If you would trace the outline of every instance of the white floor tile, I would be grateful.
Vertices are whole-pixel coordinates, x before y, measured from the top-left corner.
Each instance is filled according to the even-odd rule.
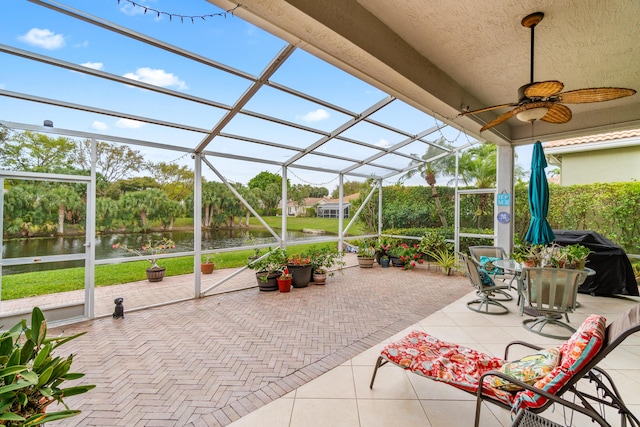
[[[305,384],[297,389],[296,399],[304,399],[308,398],[317,399],[356,399],[353,376],[351,366],[340,366],[335,368],[315,379]]]
[[[328,426],[337,427],[350,427],[357,426],[359,422],[357,402],[355,399],[296,399],[291,417],[291,422],[290,427],[324,427]]]
[[[358,399],[358,405],[360,420],[360,427],[388,427],[392,426],[411,427],[430,427],[431,425],[419,400],[378,400]]]

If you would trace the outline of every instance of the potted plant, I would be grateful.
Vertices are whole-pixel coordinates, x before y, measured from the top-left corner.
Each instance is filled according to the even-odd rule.
[[[572,244],[566,246],[561,250],[564,254],[566,258],[565,268],[584,269],[586,261],[588,256],[591,252],[590,249],[580,244]]]
[[[388,268],[390,264],[390,259],[388,255],[382,255],[380,258],[380,263],[383,269],[384,268]]]
[[[215,263],[212,256],[210,255],[206,255],[205,258],[204,262],[202,262],[200,267],[201,269],[202,274],[212,274],[215,268]]]
[[[541,262],[545,255],[545,250],[544,252],[545,245],[539,244],[534,245],[522,245],[514,246],[514,251],[512,255],[513,259],[521,263],[526,267],[539,267],[541,264]]]
[[[309,255],[302,253],[296,253],[288,256],[287,259],[287,266],[291,272],[292,276],[292,286],[295,288],[302,288],[308,286],[312,279],[313,269],[311,262],[311,258]]]
[[[53,355],[53,351],[65,343],[84,334],[82,333],[67,337],[59,336],[52,338],[46,338],[47,330],[46,321],[42,312],[38,307],[34,307],[31,316],[31,328],[24,319],[0,336],[0,369],[2,376],[0,383],[0,424],[11,426],[37,426],[49,422],[70,417],[79,414],[79,410],[69,409],[63,399],[70,396],[82,394],[94,388],[96,385],[85,385],[63,388],[67,381],[81,378],[85,374],[69,372],[74,355],[63,357]],[[65,410],[46,413],[47,409],[54,401],[65,406]]]
[[[291,287],[292,283],[292,275],[289,271],[288,267],[287,268],[286,266],[280,275],[277,279],[277,281],[279,292],[283,293],[290,292]]]
[[[423,258],[419,252],[419,245],[417,244],[412,245],[402,242],[397,245],[396,247],[391,250],[390,255],[391,262],[394,267],[401,267],[405,270],[416,268],[417,264],[421,264],[424,262]]]
[[[286,252],[280,248],[273,249],[269,248],[269,252],[256,260],[248,264],[249,268],[256,270],[256,278],[260,291],[274,291],[278,289],[277,280],[285,266],[287,257]]]
[[[131,248],[124,244],[119,243],[112,245],[112,249],[122,249],[135,254],[141,257],[146,257],[151,266],[146,269],[147,278],[151,282],[158,282],[163,280],[165,274],[166,268],[158,266],[156,255],[163,254],[169,250],[175,248],[175,244],[172,240],[162,237],[164,238],[155,241],[150,238],[149,237],[146,244],[142,245],[140,249]]]
[[[440,267],[442,272],[444,276],[449,276],[452,270],[456,264],[456,257],[454,252],[451,248],[451,244],[447,244],[444,248],[426,252],[425,254],[432,258],[436,264]]]
[[[391,248],[391,246],[390,239],[385,238],[381,238],[381,240],[380,238],[376,247],[375,257],[377,262],[381,265],[381,258],[386,255],[388,259],[388,253]]]
[[[341,255],[337,250],[333,250],[325,245],[323,248],[313,250],[310,255],[311,261],[313,283],[319,285],[325,285],[327,276],[332,276],[334,272],[328,272],[329,269],[335,265],[341,267],[345,265]]]
[[[372,247],[364,244],[359,246],[357,254],[358,263],[361,268],[372,268],[375,260],[375,249]]]

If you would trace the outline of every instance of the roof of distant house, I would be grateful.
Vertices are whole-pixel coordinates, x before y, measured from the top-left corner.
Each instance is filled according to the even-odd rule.
[[[640,145],[640,129],[627,130],[611,132],[574,138],[567,139],[548,142],[543,144],[544,149],[546,153],[559,153],[571,151],[586,151],[598,149],[617,148],[626,145]],[[617,144],[611,142],[617,140]]]

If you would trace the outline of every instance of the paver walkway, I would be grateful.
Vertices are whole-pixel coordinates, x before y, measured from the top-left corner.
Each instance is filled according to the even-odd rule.
[[[319,376],[471,291],[467,278],[449,277],[422,269],[410,271],[376,266],[372,269],[348,268],[330,278],[325,286],[313,285],[287,293],[261,292],[254,288],[127,313],[125,319],[102,318],[54,329],[49,333],[74,334],[85,330],[87,334],[59,348],[61,354],[76,353],[72,370],[87,373],[81,381],[98,385],[92,392],[67,399],[70,407],[82,409],[81,415],[47,426],[224,426]]]

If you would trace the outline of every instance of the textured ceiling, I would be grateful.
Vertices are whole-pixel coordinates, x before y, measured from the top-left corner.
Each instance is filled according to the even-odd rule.
[[[635,0],[511,1],[485,0],[404,0],[400,2],[381,0],[246,0],[236,12],[242,17],[418,107],[477,135],[481,126],[506,110],[488,112],[476,117],[456,117],[464,105],[471,109],[517,101],[517,89],[530,80],[530,30],[521,26],[520,19],[532,12],[541,11],[546,15],[535,31],[535,80],[561,80],[567,90],[591,87],[624,87],[640,90],[640,46],[638,32],[640,25],[640,2]],[[602,103],[571,105],[574,116],[570,122],[561,125],[536,122],[534,129],[514,118],[491,130],[482,133],[482,137],[497,143],[525,144],[532,142],[532,133],[539,139],[550,140],[619,129],[640,128],[640,94],[631,97]],[[208,0],[224,8],[232,7],[233,3],[226,0]]]

